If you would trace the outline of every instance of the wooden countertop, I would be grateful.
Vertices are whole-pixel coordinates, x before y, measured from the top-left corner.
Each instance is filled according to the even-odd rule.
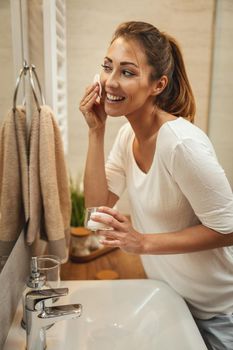
[[[112,270],[116,271],[119,275],[119,279],[142,279],[146,277],[139,255],[128,254],[118,248],[89,262],[83,263],[76,263],[69,261],[61,266],[61,280],[91,280],[96,279],[96,275],[99,271],[104,270]]]

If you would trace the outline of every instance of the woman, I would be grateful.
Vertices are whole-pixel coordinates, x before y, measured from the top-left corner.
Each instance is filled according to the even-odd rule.
[[[233,248],[233,197],[231,188],[221,167],[218,162],[213,148],[207,136],[198,128],[192,124],[195,113],[195,103],[179,47],[175,40],[149,24],[141,22],[128,22],[120,25],[116,30],[104,61],[101,75],[102,97],[98,102],[99,84],[95,83],[88,88],[80,104],[80,109],[85,117],[89,128],[89,144],[84,181],[86,206],[101,206],[100,210],[111,215],[112,219],[96,215],[94,220],[113,226],[113,231],[100,231],[104,238],[102,243],[110,247],[119,247],[127,252],[140,254],[148,277],[165,281],[186,300],[209,349],[233,349]],[[107,116],[117,117],[124,115],[128,121],[120,130],[106,164],[104,160],[104,135]],[[121,214],[112,208],[126,188],[128,189],[132,224]]]

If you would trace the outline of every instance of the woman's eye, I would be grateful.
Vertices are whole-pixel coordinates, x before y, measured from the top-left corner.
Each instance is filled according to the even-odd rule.
[[[127,77],[130,77],[136,75],[134,73],[128,70],[123,70],[123,75]]]
[[[105,72],[109,72],[113,69],[108,65],[104,64],[100,65],[102,66]]]
[[[123,76],[127,77],[131,77],[135,75],[136,74],[131,71],[127,69],[125,69],[121,71],[121,74],[123,74]],[[101,65],[103,68],[104,72],[108,73],[112,71],[113,69],[112,67],[107,64],[103,64]]]

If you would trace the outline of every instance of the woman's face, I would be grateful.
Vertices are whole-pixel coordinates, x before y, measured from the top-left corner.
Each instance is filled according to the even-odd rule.
[[[101,82],[103,89],[104,108],[106,113],[111,116],[129,116],[138,112],[140,113],[147,104],[153,105],[153,93],[155,90],[156,82],[151,82],[150,79],[151,69],[147,62],[146,56],[141,47],[135,40],[126,40],[120,36],[113,42],[109,48],[103,64],[103,70],[101,74]]]

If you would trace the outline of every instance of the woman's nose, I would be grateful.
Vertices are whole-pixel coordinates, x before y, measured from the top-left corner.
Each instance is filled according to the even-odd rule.
[[[117,88],[119,85],[119,81],[116,74],[113,71],[112,73],[105,75],[104,80],[105,84],[105,88],[106,87],[110,89],[113,88]]]

